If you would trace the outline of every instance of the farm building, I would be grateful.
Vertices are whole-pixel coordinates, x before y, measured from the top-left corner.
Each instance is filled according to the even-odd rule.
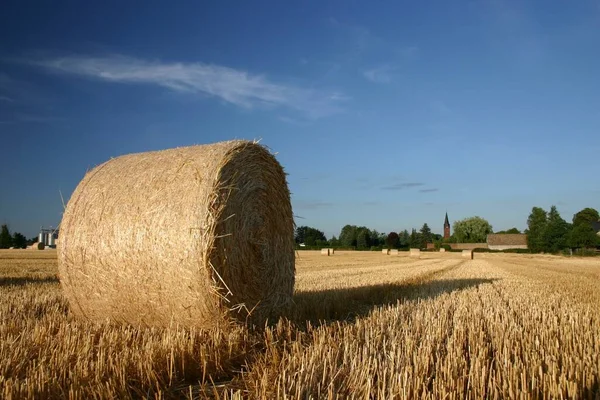
[[[487,237],[487,245],[490,250],[496,250],[519,249],[527,249],[527,234],[488,234]]]

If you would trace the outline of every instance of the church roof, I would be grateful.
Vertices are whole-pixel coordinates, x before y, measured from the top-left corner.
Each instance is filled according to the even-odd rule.
[[[448,218],[447,212],[446,212],[444,224],[444,226],[450,226]]]

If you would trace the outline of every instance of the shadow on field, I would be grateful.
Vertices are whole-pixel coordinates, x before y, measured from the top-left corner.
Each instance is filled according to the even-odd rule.
[[[307,321],[316,322],[350,321],[367,314],[377,307],[389,305],[394,305],[399,301],[413,301],[430,299],[445,293],[466,289],[484,284],[492,283],[498,279],[452,279],[448,280],[415,281],[399,284],[386,284],[361,287],[305,292],[299,292],[294,295],[294,303],[286,317],[300,325]]]
[[[47,277],[0,277],[0,287],[9,286],[23,286],[29,284],[59,283],[58,277],[54,276],[49,276]]]

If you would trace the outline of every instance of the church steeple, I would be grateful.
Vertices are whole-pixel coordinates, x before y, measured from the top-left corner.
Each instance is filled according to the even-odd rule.
[[[450,225],[447,212],[446,212],[444,224],[444,239],[446,239],[450,237]]]

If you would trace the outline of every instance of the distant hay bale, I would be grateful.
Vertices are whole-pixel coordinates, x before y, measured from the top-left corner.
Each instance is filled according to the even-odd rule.
[[[387,255],[388,255],[390,250],[388,249],[382,249],[382,254]]]
[[[399,250],[397,249],[391,249],[389,252],[390,255],[399,255]]]
[[[35,249],[40,250],[44,250],[45,248],[45,244],[43,242],[39,242],[33,245]]]
[[[413,257],[420,258],[421,251],[419,250],[421,249],[411,248],[410,251],[410,257]]]
[[[330,249],[326,248],[322,248],[324,249],[321,249],[321,255],[325,255],[329,256],[330,254]]]
[[[330,251],[330,255],[333,255],[335,253],[335,249],[331,248],[328,250]]]
[[[463,250],[462,253],[462,257],[465,258],[473,259],[473,250]]]
[[[265,147],[249,141],[231,141],[214,144],[127,155],[112,159],[90,171],[79,184],[66,207],[62,221],[58,251],[60,281],[74,315],[94,320],[107,320],[149,326],[166,326],[171,324],[208,328],[237,321],[263,324],[266,318],[275,317],[292,298],[295,277],[294,224],[289,192],[283,168]]]
[[[440,247],[439,252],[446,252],[446,249],[445,248],[441,248]]]

